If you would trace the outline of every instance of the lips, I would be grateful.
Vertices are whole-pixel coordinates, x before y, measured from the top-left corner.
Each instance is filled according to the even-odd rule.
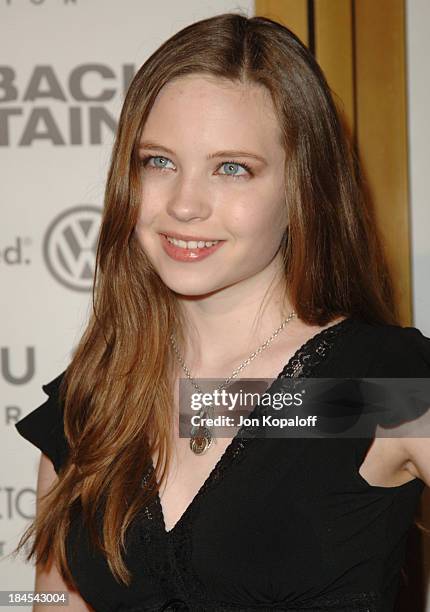
[[[200,248],[198,247],[194,249],[184,248],[175,245],[168,241],[166,234],[159,234],[164,252],[173,260],[181,262],[195,262],[200,261],[210,256],[221,248],[225,241],[220,241],[215,245],[208,247],[205,246]],[[169,237],[177,238],[179,240],[184,240],[188,241],[192,240],[196,242],[203,241],[205,242],[214,241],[210,239],[190,237],[185,238],[176,234],[169,234]]]

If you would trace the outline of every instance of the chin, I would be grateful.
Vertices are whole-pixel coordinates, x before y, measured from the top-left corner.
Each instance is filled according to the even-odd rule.
[[[157,269],[158,274],[165,285],[172,291],[180,295],[192,297],[203,296],[207,295],[221,289],[225,285],[216,283],[213,279],[208,279],[206,273],[205,275],[197,274],[195,278],[186,278],[187,274],[186,273],[166,274],[158,270]]]

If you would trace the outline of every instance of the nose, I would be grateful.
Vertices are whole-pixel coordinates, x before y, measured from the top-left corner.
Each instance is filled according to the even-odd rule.
[[[204,188],[200,185],[198,185],[196,180],[183,179],[178,182],[168,202],[167,209],[168,214],[177,221],[188,222],[195,220],[205,220],[210,216],[212,211],[208,198],[208,192],[204,193]]]

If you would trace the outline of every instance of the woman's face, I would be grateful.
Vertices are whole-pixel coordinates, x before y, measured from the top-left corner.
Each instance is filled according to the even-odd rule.
[[[287,224],[284,176],[285,153],[281,145],[281,133],[270,96],[266,89],[257,85],[242,85],[194,74],[170,81],[159,93],[142,132],[140,149],[141,167],[141,205],[135,230],[141,245],[161,278],[168,287],[179,294],[191,296],[202,295],[234,285],[240,288],[241,284],[268,278],[280,265],[281,252],[277,252]],[[165,236],[181,238],[180,243],[172,244]],[[219,243],[207,247],[206,241]]]

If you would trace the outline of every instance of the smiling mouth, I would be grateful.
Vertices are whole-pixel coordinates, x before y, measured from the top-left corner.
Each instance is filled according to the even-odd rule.
[[[196,240],[184,240],[175,238],[170,236],[166,234],[163,234],[167,241],[173,245],[179,248],[188,249],[206,248],[211,247],[217,244],[222,241],[216,240],[211,240],[213,241],[194,239]]]
[[[226,240],[184,240],[160,233],[160,236],[164,252],[173,260],[180,262],[197,262],[205,259],[220,249],[225,244]]]

